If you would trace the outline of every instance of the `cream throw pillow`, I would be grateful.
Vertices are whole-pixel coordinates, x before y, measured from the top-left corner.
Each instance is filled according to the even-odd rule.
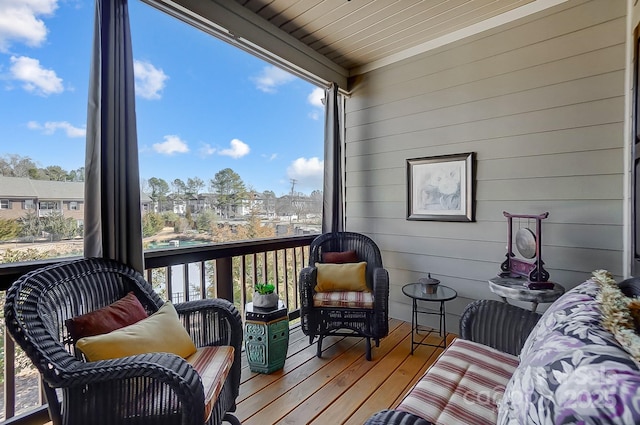
[[[90,361],[94,361],[118,358],[139,354],[158,352],[172,353],[185,358],[196,352],[196,348],[188,333],[180,322],[175,307],[168,300],[157,312],[136,323],[105,334],[81,338],[77,341],[76,346],[85,356]]]
[[[361,292],[369,290],[366,284],[366,262],[359,262],[357,263],[334,264],[328,263],[316,263],[317,273],[317,284],[315,288],[315,292],[355,291]]]

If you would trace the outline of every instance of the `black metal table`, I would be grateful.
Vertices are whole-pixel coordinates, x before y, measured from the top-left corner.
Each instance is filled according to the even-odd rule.
[[[430,293],[426,286],[420,283],[411,283],[403,286],[402,291],[404,294],[412,299],[412,318],[411,347],[411,354],[413,354],[415,345],[423,345],[446,348],[446,321],[445,302],[457,298],[457,292],[451,288],[439,284],[436,289]],[[414,333],[419,335],[420,327],[418,323],[418,314],[430,314],[439,316],[439,324],[438,335],[442,338],[442,342],[436,345],[422,342],[415,342]],[[419,309],[417,301],[440,302],[439,310]],[[427,334],[436,330],[433,328],[427,328]]]

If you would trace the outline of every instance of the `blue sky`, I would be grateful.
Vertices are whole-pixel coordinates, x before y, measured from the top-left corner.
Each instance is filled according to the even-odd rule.
[[[322,188],[323,122],[322,90],[209,35],[203,33],[136,0],[129,0],[136,82],[136,105],[141,178],[159,177],[169,181],[198,177],[207,182],[220,170],[228,167],[236,171],[247,185],[259,191],[272,190],[279,196],[291,190],[291,179],[296,179],[296,190],[307,193]],[[84,166],[87,91],[94,16],[93,0],[0,0],[0,141],[0,155],[15,154],[30,157],[41,166],[59,165],[68,170]]]

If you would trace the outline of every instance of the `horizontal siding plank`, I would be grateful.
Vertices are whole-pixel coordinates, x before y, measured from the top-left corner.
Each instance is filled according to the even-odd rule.
[[[395,270],[406,270],[413,271],[404,279],[399,278],[392,268],[389,272],[391,281],[403,283],[399,285],[390,285],[390,298],[400,302],[404,296],[401,290],[402,284],[413,282],[419,277],[425,276],[428,271],[433,277],[439,279],[441,283],[454,289],[463,297],[473,298],[478,295],[467,291],[464,287],[454,284],[453,277],[467,281],[477,280],[477,284],[485,285],[488,280],[499,274],[501,261],[491,262],[466,261],[444,258],[405,254],[401,258],[401,267]],[[620,275],[622,268],[622,264],[618,257],[610,256],[610,258],[604,258],[593,261],[589,256],[582,261],[576,260],[576,268],[556,267],[558,268],[545,267],[550,274],[550,280],[560,284],[566,288],[575,286],[589,277],[592,271],[605,268],[615,275]]]
[[[491,236],[480,239],[455,239],[441,236],[378,235],[375,240],[387,250],[405,253],[477,261],[503,261],[506,253],[507,237],[507,225],[505,219],[504,223],[483,223],[478,227],[487,227],[499,230],[491,233]],[[622,226],[600,226],[573,224],[544,224],[542,226],[542,247],[545,258],[549,253],[548,249],[561,251],[565,248],[598,251],[622,251]],[[521,227],[514,222],[514,233]],[[528,227],[535,231],[535,223],[531,223]],[[520,225],[527,228],[526,221]],[[517,249],[513,243],[513,250]]]
[[[348,115],[347,127],[354,127],[372,122],[384,120],[402,116],[405,111],[425,111],[488,99],[520,92],[552,86],[567,82],[596,76],[616,71],[622,71],[623,66],[617,58],[624,57],[625,44],[619,44],[608,48],[605,48],[507,73],[502,73],[483,79],[464,83],[448,88],[439,89],[431,87],[429,92],[421,93],[428,89],[420,87],[412,92],[407,92],[406,96],[381,105],[374,106],[355,111]]]
[[[492,221],[503,222],[503,210],[515,214],[553,212],[544,222],[549,223],[564,223],[598,225],[623,225],[623,217],[622,204],[616,201],[606,200],[561,200],[538,202],[527,200],[501,201],[476,201],[476,218],[478,222]],[[386,219],[404,218],[406,214],[406,202],[361,202],[347,201],[346,206],[346,213],[347,217],[373,219],[377,218]]]
[[[398,220],[379,220],[353,219],[349,224],[349,228],[365,233],[381,244],[381,249],[393,251],[394,247],[399,253],[408,254],[428,252],[435,256],[442,256],[442,252],[451,252],[451,258],[478,260],[477,261],[492,259],[480,251],[492,245],[496,257],[506,249],[507,233],[506,219],[500,222],[460,223],[425,221],[421,222]],[[604,251],[621,251],[623,243],[623,227],[588,224],[560,224],[543,222],[542,229],[543,249],[552,248],[569,248],[598,249]],[[478,247],[474,252],[458,246],[458,254],[454,254],[457,240],[471,247]],[[400,239],[389,246],[385,243],[388,238],[396,236]],[[438,248],[448,243],[442,250]]]
[[[540,177],[545,178],[587,175],[608,175],[619,173],[624,162],[624,153],[623,148],[605,150],[532,156],[528,157],[476,161],[476,177],[477,181],[533,178]],[[345,180],[351,188],[372,186],[376,187],[407,183],[406,166],[402,167],[347,173]]]
[[[620,173],[624,162],[624,152],[621,148],[597,151],[544,155],[514,159],[497,159],[477,162],[477,177],[479,181],[494,180],[544,177],[544,178],[587,175],[603,175]]]
[[[560,177],[478,181],[476,185],[475,197],[476,201],[494,201],[498,200],[509,201],[520,200],[524,198],[535,201],[554,200],[622,200],[623,175],[610,175],[572,176]],[[376,202],[381,201],[406,202],[406,184],[389,184],[377,187],[347,187],[345,197],[351,201],[360,202]]]
[[[502,180],[484,181],[478,184],[476,195],[476,200],[510,200],[526,198],[533,200],[574,200],[597,199],[622,200],[623,175],[600,175],[548,178],[518,179],[516,185],[513,180],[508,181]]]
[[[515,116],[523,116],[528,113],[554,109],[612,98],[622,98],[624,94],[624,71],[617,71],[576,80],[555,85],[477,101],[422,112],[421,108],[408,109],[404,108],[397,108],[405,112],[400,117],[377,121],[363,126],[367,132],[377,134],[376,129],[382,127],[387,131],[394,131],[409,130],[417,128],[416,124],[423,128],[429,128],[451,126],[469,122],[487,120],[504,117]],[[353,133],[359,133],[359,127],[353,127]]]
[[[608,124],[592,125],[581,127],[513,135],[491,139],[479,139],[472,135],[468,135],[472,140],[460,141],[456,143],[438,143],[426,146],[420,137],[410,134],[406,134],[346,144],[346,172],[352,169],[365,170],[399,167],[405,164],[406,159],[424,156],[428,148],[428,156],[449,154],[455,152],[476,152],[481,151],[483,160],[502,158],[519,158],[525,156],[534,156],[542,154],[552,154],[587,151],[622,147],[624,137],[624,125],[620,122]],[[366,155],[366,158],[359,158]]]
[[[624,97],[620,96],[588,102],[511,114],[465,122],[456,122],[448,124],[441,124],[437,121],[427,121],[420,115],[411,115],[405,118],[370,124],[346,130],[350,141],[357,141],[396,135],[404,133],[415,133],[420,132],[424,142],[429,145],[432,141],[441,143],[442,138],[454,142],[458,139],[465,139],[473,135],[478,139],[484,139],[502,137],[512,134],[523,134],[539,131],[542,127],[548,131],[587,126],[602,123],[620,122],[624,112]]]

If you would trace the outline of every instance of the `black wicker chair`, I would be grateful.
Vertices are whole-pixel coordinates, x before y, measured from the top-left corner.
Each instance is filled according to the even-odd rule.
[[[309,337],[311,344],[318,335],[317,356],[321,358],[322,350],[322,342],[324,337],[330,335],[357,336],[366,338],[366,359],[371,361],[371,338],[379,346],[380,339],[388,335],[388,312],[389,282],[388,273],[383,267],[381,255],[378,247],[368,236],[351,232],[338,232],[320,235],[312,242],[310,248],[309,265],[301,271],[299,280],[301,301],[301,321],[303,333]],[[374,303],[374,308],[324,307],[314,307],[314,300],[317,271],[315,264],[322,262],[322,254],[328,252],[342,252],[354,249],[359,260],[367,262],[366,273],[367,286],[372,292]]]
[[[50,414],[54,425],[90,424],[95,425],[134,424],[205,424],[204,390],[198,373],[181,357],[166,353],[151,353],[104,361],[84,362],[76,353],[65,326],[65,320],[106,306],[133,291],[149,314],[157,311],[164,303],[138,272],[117,262],[101,259],[83,259],[46,267],[29,273],[17,280],[6,293],[5,316],[7,328],[13,338],[30,358],[42,376]],[[233,346],[235,350],[233,364],[206,424],[218,424],[224,421],[239,424],[238,420],[228,412],[236,411],[235,401],[239,391],[241,364],[242,323],[239,313],[230,302],[220,299],[208,299],[175,304],[175,308],[197,347],[220,345]]]

